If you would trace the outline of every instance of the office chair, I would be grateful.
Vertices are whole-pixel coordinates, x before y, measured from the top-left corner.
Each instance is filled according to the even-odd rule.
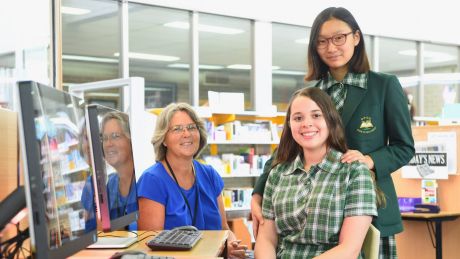
[[[378,257],[379,251],[380,235],[380,231],[377,229],[371,224],[369,228],[363,243],[362,250],[364,253],[364,258],[367,259],[377,259]]]

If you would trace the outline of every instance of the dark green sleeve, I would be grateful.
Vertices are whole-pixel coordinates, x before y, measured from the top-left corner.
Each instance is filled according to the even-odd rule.
[[[414,142],[411,129],[411,123],[409,111],[407,105],[407,98],[398,80],[395,76],[391,76],[389,80],[386,82],[389,86],[387,89],[384,101],[384,116],[386,136],[388,136],[388,144],[370,153],[369,154],[374,162],[374,166],[377,179],[391,177],[391,174],[408,163],[415,153]]]
[[[263,173],[261,175],[258,179],[254,187],[253,194],[258,194],[262,196],[263,196],[264,191],[266,183],[267,180],[271,169],[271,165],[275,155],[276,155],[276,150],[265,164],[263,169]]]

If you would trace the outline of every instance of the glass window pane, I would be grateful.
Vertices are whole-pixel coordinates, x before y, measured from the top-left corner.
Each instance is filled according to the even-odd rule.
[[[199,60],[200,64],[199,75],[200,86],[199,95],[199,102],[201,106],[206,103],[208,99],[208,91],[244,93],[245,101],[245,109],[249,111],[252,107],[251,94],[251,79],[250,75],[251,63],[251,21],[242,19],[205,14],[199,14]]]
[[[277,106],[278,111],[286,111],[288,103],[292,93],[296,90],[305,86],[304,79],[307,68],[307,51],[310,34],[310,28],[305,27],[274,23],[272,27],[272,60],[273,70],[272,74],[273,96],[272,98],[273,104]]]
[[[174,9],[162,8],[139,4],[133,4],[129,3],[129,23],[130,67],[130,76],[137,76],[145,78],[145,104],[146,108],[164,107],[172,102],[189,102],[189,90],[190,76],[189,72],[190,58],[190,44],[188,24],[188,12]]]
[[[81,83],[112,79],[119,77],[118,62],[117,56],[119,52],[120,44],[118,5],[118,1],[100,0],[82,0],[78,1],[66,0],[62,0],[62,52],[63,80],[64,84],[75,83]]]
[[[389,73],[398,76],[416,76],[416,57],[417,53],[415,41],[409,41],[396,39],[386,38],[380,38],[379,45],[379,67],[381,72]]]
[[[18,79],[28,79],[37,81],[47,85],[51,84],[51,64],[50,60],[51,26],[50,1],[46,0],[30,1],[19,0],[15,1],[2,1],[0,12],[0,51],[0,107],[14,109],[13,98],[13,89]]]
[[[409,99],[412,99],[412,107],[414,114],[412,115],[419,115],[418,102],[418,91],[419,93],[417,74],[417,53],[416,42],[382,37],[383,38],[379,38],[379,71],[382,72],[396,75],[399,79],[403,88]]]
[[[424,77],[427,81],[424,85],[424,94],[425,98],[424,105],[425,116],[441,116],[443,106],[449,104],[458,103],[459,99],[458,95],[460,83],[457,77],[457,81],[453,80],[447,80],[448,78],[452,78],[452,73],[458,73],[459,69],[458,64],[458,48],[455,46],[450,46],[435,44],[430,44],[426,43],[424,46],[424,71],[425,75]],[[433,74],[445,74],[445,76],[433,76]],[[435,78],[439,78],[439,83]]]
[[[364,35],[364,43],[366,52],[369,62],[371,69],[375,70],[376,69],[372,67],[373,61],[372,53],[373,49],[373,43],[371,39],[371,36],[367,35]]]

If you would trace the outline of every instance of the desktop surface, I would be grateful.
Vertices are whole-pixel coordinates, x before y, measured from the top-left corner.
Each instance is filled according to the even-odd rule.
[[[202,238],[191,250],[185,251],[153,251],[145,244],[161,232],[154,231],[138,231],[138,242],[127,248],[127,250],[135,250],[143,252],[148,255],[169,256],[180,259],[208,259],[221,257],[224,250],[226,241],[228,237],[228,231],[224,230],[220,231],[202,231]],[[90,258],[108,258],[117,252],[123,251],[123,249],[85,249],[70,257],[71,259]],[[122,237],[125,236],[132,235],[130,232],[122,231],[114,231],[109,234]]]
[[[442,211],[442,210],[438,213],[417,213],[409,212],[401,213],[402,218],[409,219],[418,219],[416,218],[423,219],[431,219],[435,218],[452,217],[458,217],[460,216],[460,212],[458,211]]]

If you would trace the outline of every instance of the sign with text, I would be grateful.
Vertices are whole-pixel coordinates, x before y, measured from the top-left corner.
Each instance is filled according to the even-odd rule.
[[[427,142],[432,143],[442,143],[446,149],[442,150],[442,149],[438,151],[445,151],[448,155],[447,160],[448,174],[457,174],[457,139],[455,130],[450,132],[446,131],[447,132],[429,132],[427,135]]]
[[[415,144],[416,152],[414,156],[407,165],[402,168],[402,178],[427,179],[448,179],[448,168],[447,164],[448,156],[443,143],[436,143],[418,142]]]

